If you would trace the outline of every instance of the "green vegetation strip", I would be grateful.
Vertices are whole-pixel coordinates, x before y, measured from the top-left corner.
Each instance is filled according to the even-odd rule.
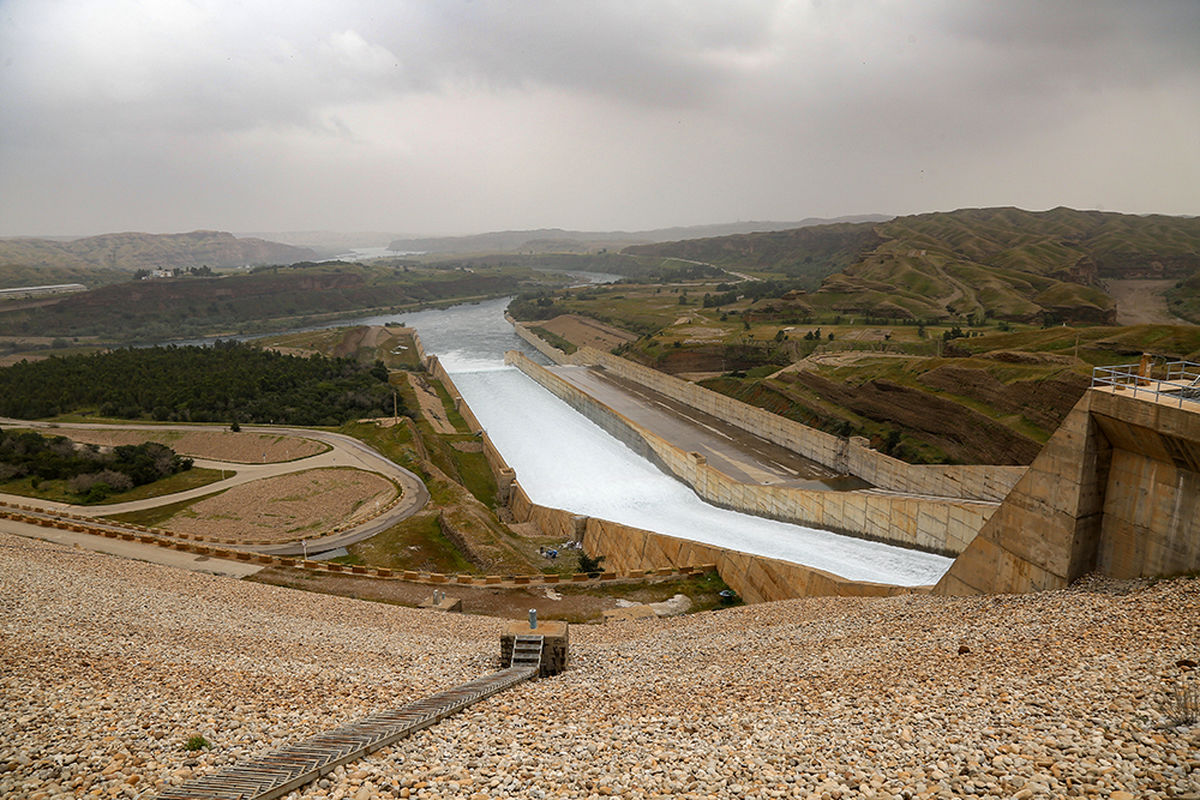
[[[554,347],[569,355],[577,351],[577,346],[561,336],[546,329],[540,326],[535,326],[530,328],[531,331]]]
[[[89,501],[82,500],[66,488],[66,480],[40,481],[37,490],[30,486],[31,478],[27,477],[0,484],[0,493],[14,494],[38,499],[82,505],[108,505],[136,501],[169,495],[205,486],[233,476],[234,472],[195,467],[188,470],[125,492],[109,495],[101,500]]]
[[[0,370],[0,414],[34,420],[86,409],[98,409],[101,416],[134,419],[149,417],[159,421],[254,422],[325,426],[336,425],[351,419],[391,413],[392,401],[387,369],[380,364],[369,369],[349,359],[287,356],[236,342],[224,342],[211,347],[161,347],[118,350],[91,356],[74,356],[21,363]]]

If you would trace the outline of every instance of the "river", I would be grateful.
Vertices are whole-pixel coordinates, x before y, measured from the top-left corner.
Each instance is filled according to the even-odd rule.
[[[688,539],[816,567],[850,579],[909,585],[933,584],[948,568],[952,559],[720,509],[705,503],[688,487],[658,469],[516,369],[503,365],[503,352],[516,348],[543,364],[548,362],[516,335],[503,316],[508,298],[449,308],[363,318],[340,324],[378,324],[399,321],[418,329],[425,349],[438,357],[534,502]]]

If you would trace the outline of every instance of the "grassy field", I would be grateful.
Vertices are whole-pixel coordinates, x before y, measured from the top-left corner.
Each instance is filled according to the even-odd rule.
[[[442,532],[436,514],[424,514],[395,526],[369,539],[349,547],[350,557],[345,561],[402,570],[416,570],[455,574],[476,572],[476,568]]]
[[[365,326],[356,326],[274,335],[255,340],[259,346],[290,351],[318,353],[333,357],[353,357],[363,363],[370,365],[380,360],[388,369],[417,370],[421,368],[411,329],[395,326],[386,326],[373,344],[369,342],[369,329]]]

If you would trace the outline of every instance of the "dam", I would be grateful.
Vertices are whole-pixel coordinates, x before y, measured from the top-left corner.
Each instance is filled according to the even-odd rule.
[[[986,465],[912,465],[587,346],[569,357],[504,318],[506,298],[408,315],[402,321],[416,328],[519,481],[513,513],[561,535],[579,537],[613,569],[636,570],[722,561],[759,600],[811,594],[882,593],[918,586],[950,594],[1030,591],[1065,586],[1089,570],[1119,577],[1177,574],[1200,567],[1196,474],[1200,463],[1200,402],[1187,390],[1134,373],[1089,391],[1029,468]],[[1200,366],[1176,365],[1194,385]],[[1162,392],[1137,391],[1148,382],[1168,387]],[[356,321],[369,324],[400,321],[390,316]],[[1151,405],[1152,397],[1174,401],[1172,408]]]

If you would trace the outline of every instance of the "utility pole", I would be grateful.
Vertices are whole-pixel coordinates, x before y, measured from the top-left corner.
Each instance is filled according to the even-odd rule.
[[[393,391],[394,417],[393,423],[398,425],[398,403],[397,392]]]

